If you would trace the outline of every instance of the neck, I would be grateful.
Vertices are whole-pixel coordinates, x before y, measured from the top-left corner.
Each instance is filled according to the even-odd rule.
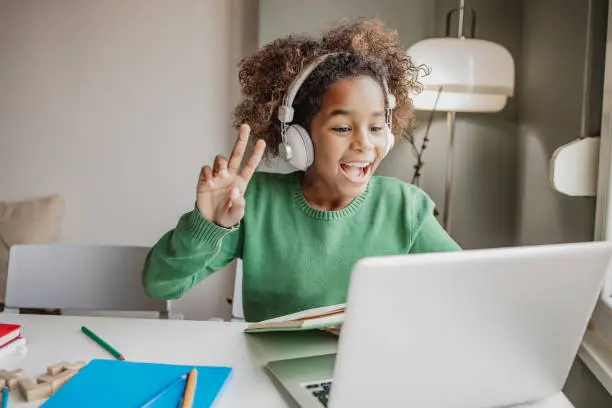
[[[306,201],[315,209],[323,211],[335,211],[340,210],[346,207],[352,202],[355,197],[342,196],[338,191],[334,189],[318,176],[312,170],[308,170],[305,174],[302,180],[302,193]]]

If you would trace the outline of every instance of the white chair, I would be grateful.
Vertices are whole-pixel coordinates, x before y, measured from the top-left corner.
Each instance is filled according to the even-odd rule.
[[[131,316],[144,317],[153,316],[157,318],[181,318],[180,315],[170,315],[170,301],[149,298],[145,293],[141,281],[141,275],[146,256],[150,248],[134,246],[106,246],[61,244],[13,245],[10,250],[5,303],[5,311],[18,311],[22,309],[59,309],[62,314]]]
[[[242,291],[243,264],[241,258],[236,258],[235,267],[235,278],[232,296],[226,299],[232,306],[230,320],[232,322],[244,322],[245,320],[243,310]],[[223,321],[226,319],[223,317],[212,317],[207,320],[214,321]]]
[[[244,321],[244,317],[242,297],[243,264],[241,259],[237,259],[236,266],[234,288],[233,292],[232,305],[232,321]]]

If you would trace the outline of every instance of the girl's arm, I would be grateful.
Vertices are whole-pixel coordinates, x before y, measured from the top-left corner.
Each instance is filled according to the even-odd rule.
[[[176,299],[181,297],[204,278],[224,267],[237,257],[241,257],[242,232],[239,224],[232,228],[221,227],[202,217],[197,208],[181,217],[176,227],[162,236],[158,242],[154,245],[147,256],[143,270],[142,279],[144,289],[148,296],[159,299]]]

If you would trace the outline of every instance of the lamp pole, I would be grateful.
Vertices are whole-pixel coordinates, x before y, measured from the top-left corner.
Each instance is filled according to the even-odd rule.
[[[447,128],[449,136],[449,145],[447,153],[447,164],[446,179],[445,198],[444,207],[443,224],[446,230],[450,233],[451,225],[451,200],[452,194],[453,172],[453,153],[455,130],[455,126],[456,112],[447,112]]]
[[[449,234],[451,230],[452,212],[451,200],[452,196],[453,172],[453,159],[454,143],[456,123],[456,112],[450,110],[447,114],[447,129],[449,137],[449,144],[447,154],[446,182],[443,221],[443,225]],[[464,12],[464,0],[459,0],[458,17],[458,24],[457,37],[461,38],[465,38],[463,34]],[[448,36],[450,27],[447,21],[447,34]]]

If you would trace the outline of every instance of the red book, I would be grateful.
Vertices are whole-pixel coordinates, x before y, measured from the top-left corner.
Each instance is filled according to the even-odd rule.
[[[0,323],[0,347],[2,347],[19,337],[21,334],[21,326],[14,324],[8,324]]]

